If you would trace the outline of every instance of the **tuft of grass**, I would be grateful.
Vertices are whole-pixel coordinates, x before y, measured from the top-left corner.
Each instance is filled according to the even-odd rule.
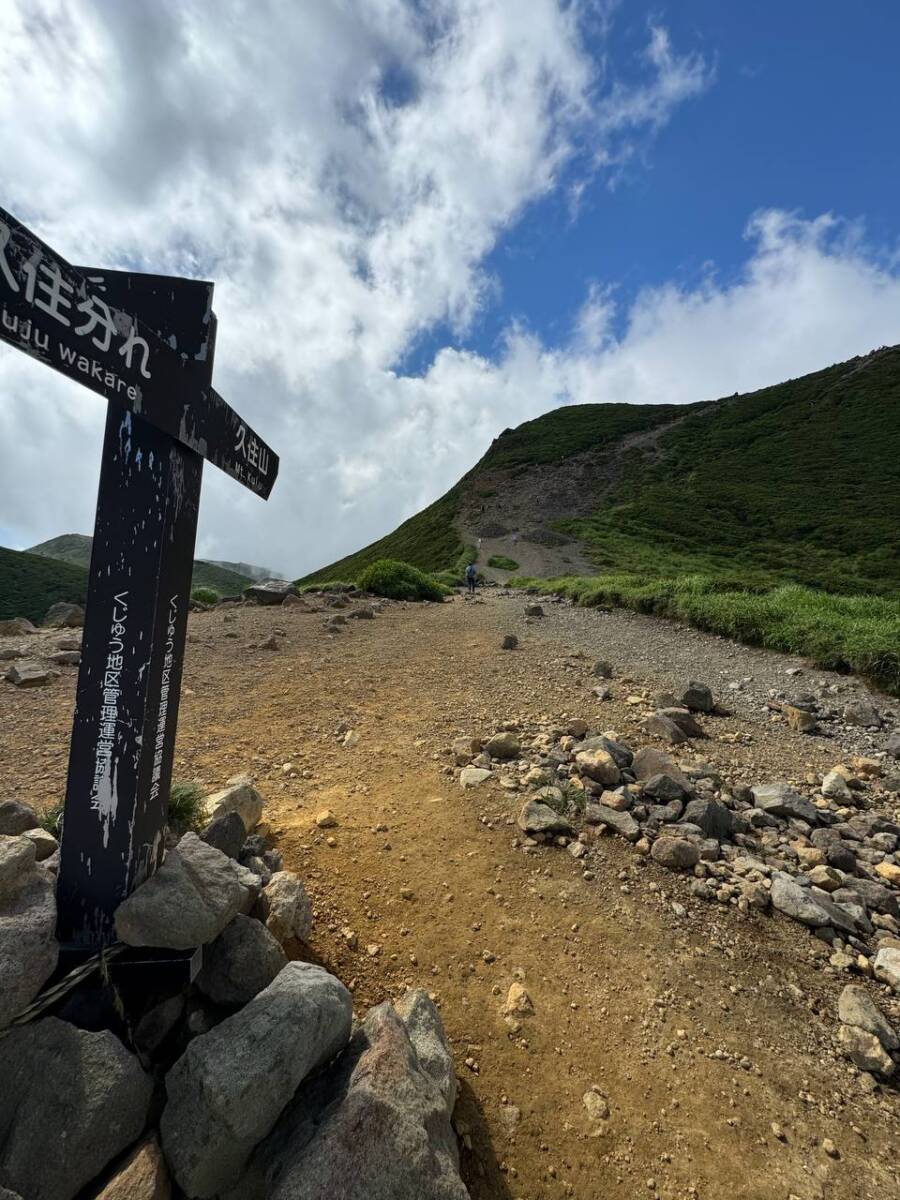
[[[818,667],[858,673],[894,694],[900,694],[900,599],[871,595],[839,595],[792,584],[773,588],[746,586],[741,579],[699,575],[668,577],[622,573],[589,577],[572,576],[550,581],[518,578],[511,581],[514,586],[531,587],[565,596],[582,606],[613,605],[687,622],[698,628],[766,648],[811,659]]]
[[[508,557],[500,555],[493,555],[488,560],[488,566],[497,570],[512,571],[518,571],[520,564],[514,560]]]
[[[329,580],[319,583],[312,583],[302,584],[298,581],[294,585],[297,591],[302,594],[313,593],[332,593],[336,594],[349,592],[355,590],[356,584],[347,581],[346,580],[334,580]]]
[[[219,593],[212,588],[200,586],[193,589],[191,593],[191,599],[196,602],[210,606],[216,605],[220,598]]]
[[[426,574],[408,563],[387,559],[381,559],[367,567],[358,577],[357,584],[361,590],[396,600],[431,601],[442,601],[449,589],[440,583],[432,576]]]
[[[62,834],[64,808],[64,802],[60,801],[50,808],[39,814],[39,823],[40,827],[59,840]]]
[[[197,783],[176,783],[171,786],[168,807],[168,819],[170,827],[178,834],[201,828],[204,822],[203,801],[203,791]]]

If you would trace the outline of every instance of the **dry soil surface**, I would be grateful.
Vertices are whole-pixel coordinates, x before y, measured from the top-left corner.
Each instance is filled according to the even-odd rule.
[[[900,1195],[899,1091],[866,1091],[862,1075],[835,1052],[837,995],[848,978],[828,965],[828,947],[782,917],[743,914],[690,896],[688,880],[667,872],[614,838],[601,840],[580,863],[560,848],[521,849],[514,821],[521,800],[494,781],[464,792],[453,775],[448,747],[459,734],[490,733],[506,722],[562,723],[576,716],[639,747],[641,707],[627,700],[687,672],[722,691],[730,680],[754,678],[736,693],[735,716],[716,719],[702,754],[731,778],[803,780],[841,760],[841,740],[794,735],[762,707],[770,688],[783,684],[790,661],[650,620],[554,608],[543,621],[525,622],[522,600],[493,595],[478,603],[385,607],[376,620],[352,621],[338,633],[326,632],[323,612],[252,607],[191,617],[175,776],[215,787],[237,772],[251,771],[268,803],[267,818],[287,866],[302,875],[318,914],[309,953],[352,986],[359,1011],[414,984],[428,988],[441,1007],[462,1084],[454,1121],[462,1139],[464,1175],[475,1200],[694,1198],[709,1200],[889,1200]],[[26,691],[0,686],[0,755],[4,796],[47,805],[62,796],[76,669],[65,668],[49,687]],[[535,1010],[511,1026],[500,1011],[511,982],[523,981]],[[589,668],[598,654],[616,665],[610,701],[597,701]],[[884,1011],[897,1022],[900,1004],[870,984]],[[335,812],[337,826],[320,830],[314,816],[325,807]],[[276,628],[283,630],[277,651],[255,648]],[[521,638],[518,651],[501,652],[501,636],[511,631]],[[593,1087],[601,1097],[590,1114],[583,1098]],[[873,739],[853,733],[851,749]],[[32,650],[54,640],[41,633]]]

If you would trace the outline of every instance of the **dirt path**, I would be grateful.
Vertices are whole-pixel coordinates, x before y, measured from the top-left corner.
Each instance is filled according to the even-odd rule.
[[[682,665],[665,655],[658,674],[641,675],[640,630],[615,642],[614,626],[567,609],[526,627],[520,601],[493,596],[483,603],[388,607],[375,621],[351,622],[341,634],[326,634],[321,615],[257,608],[192,617],[175,777],[215,784],[249,769],[269,803],[267,815],[287,864],[305,879],[318,911],[311,951],[353,987],[359,1009],[414,984],[428,987],[441,1005],[463,1086],[455,1121],[464,1143],[464,1170],[474,1200],[701,1198],[705,1200],[887,1200],[900,1194],[896,1091],[868,1095],[857,1072],[834,1053],[836,997],[846,979],[828,966],[824,945],[781,918],[750,917],[693,899],[685,881],[634,855],[624,842],[601,840],[587,865],[554,848],[527,854],[514,845],[517,799],[494,782],[465,793],[452,776],[447,748],[458,735],[493,731],[505,722],[584,720],[641,744],[626,681],[614,680],[614,699],[601,705],[590,693],[589,661],[573,659],[571,651],[599,643],[622,670],[659,687]],[[6,795],[44,803],[62,792],[74,673],[42,691],[0,690],[0,756]],[[705,757],[756,779],[798,778],[837,762],[835,747],[770,725],[751,692],[745,712],[719,722]],[[512,1030],[499,1013],[509,985],[522,978],[536,1009]],[[594,1086],[609,1103],[609,1120],[590,1120],[582,1098]],[[708,638],[708,653],[734,654],[735,674],[759,676],[730,644]],[[253,649],[275,626],[286,632],[278,652]],[[319,830],[313,818],[325,806],[337,814],[337,828]],[[513,655],[499,651],[500,635],[517,632],[523,645]],[[702,677],[702,645],[684,651]],[[768,655],[768,670],[783,672],[787,661]],[[354,747],[341,745],[347,727],[360,735]]]

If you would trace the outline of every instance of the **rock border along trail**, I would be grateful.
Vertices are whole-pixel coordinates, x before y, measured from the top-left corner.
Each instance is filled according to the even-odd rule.
[[[455,1118],[467,1184],[475,1200],[533,1200],[537,1197],[786,1200],[882,1200],[900,1193],[896,1131],[900,1097],[892,1084],[875,1088],[839,1051],[838,997],[846,983],[865,983],[895,1027],[900,1023],[900,998],[828,962],[832,949],[791,920],[697,899],[690,876],[666,870],[618,838],[593,839],[581,860],[554,846],[527,846],[515,822],[526,793],[503,786],[498,771],[476,788],[462,789],[450,747],[456,739],[583,720],[591,730],[616,732],[623,743],[681,752],[641,730],[650,703],[629,703],[689,677],[705,680],[736,714],[703,719],[711,738],[692,748],[724,776],[754,785],[783,780],[803,788],[850,754],[877,750],[884,736],[828,717],[865,692],[858,682],[802,667],[799,662],[631,614],[582,611],[544,604],[545,619],[525,619],[525,598],[491,595],[474,603],[381,606],[377,619],[326,625],[326,613],[296,607],[221,609],[191,617],[175,778],[213,784],[249,770],[268,802],[265,815],[287,867],[301,876],[316,908],[311,954],[349,984],[360,1011],[411,986],[425,986],[439,1003],[462,1085]],[[75,670],[61,664],[61,675],[42,688],[0,688],[4,798],[49,804],[62,795]],[[764,707],[773,689],[801,702],[805,689],[817,695],[825,737],[798,734]],[[52,649],[52,635],[0,639],[0,650],[27,642],[31,658]],[[597,657],[614,665],[608,683],[590,673]],[[517,651],[499,649],[506,633],[518,635]],[[874,697],[884,712],[896,712],[896,702]]]

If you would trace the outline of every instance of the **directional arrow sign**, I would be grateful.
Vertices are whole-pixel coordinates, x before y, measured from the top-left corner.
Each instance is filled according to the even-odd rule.
[[[108,302],[85,274],[70,265],[7,212],[0,207],[0,338],[145,420],[211,462],[263,498],[268,498],[278,473],[278,457],[211,386],[201,387],[187,368],[187,358],[167,344],[131,312]]]

